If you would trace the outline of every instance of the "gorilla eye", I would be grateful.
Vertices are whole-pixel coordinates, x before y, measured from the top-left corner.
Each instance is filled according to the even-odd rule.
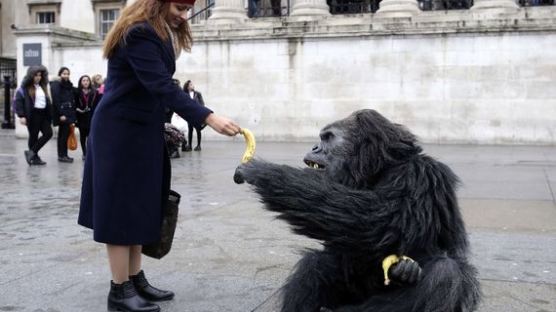
[[[320,136],[322,141],[327,141],[333,138],[334,136],[334,135],[331,131],[327,131],[323,133],[322,132]]]

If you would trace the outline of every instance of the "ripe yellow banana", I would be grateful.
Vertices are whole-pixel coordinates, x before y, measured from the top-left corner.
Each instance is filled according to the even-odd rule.
[[[384,282],[385,286],[390,284],[390,280],[388,274],[389,269],[392,265],[397,263],[402,260],[406,260],[415,261],[407,256],[403,256],[399,257],[397,255],[393,254],[394,255],[390,255],[383,260],[382,265],[383,270],[384,274]]]
[[[245,163],[249,161],[253,158],[255,153],[256,143],[253,133],[250,130],[243,128],[239,132],[244,136],[246,143],[246,148],[241,161],[243,163]]]

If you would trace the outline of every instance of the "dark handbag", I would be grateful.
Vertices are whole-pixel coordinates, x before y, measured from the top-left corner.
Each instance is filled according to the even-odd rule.
[[[177,223],[179,204],[181,196],[177,192],[170,190],[169,195],[163,210],[161,229],[161,236],[160,241],[147,245],[143,245],[142,252],[145,255],[153,258],[160,259],[169,253],[171,247]]]

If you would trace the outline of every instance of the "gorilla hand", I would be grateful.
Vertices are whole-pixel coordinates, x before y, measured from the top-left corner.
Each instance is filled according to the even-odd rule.
[[[259,162],[255,160],[250,160],[250,161],[243,163],[237,167],[234,174],[233,179],[236,184],[242,184],[245,182],[252,184],[253,182],[252,178],[254,177],[254,174],[256,170],[256,164]]]
[[[243,176],[242,169],[243,165],[241,165],[237,167],[234,174],[233,179],[236,184],[243,184],[245,181]]]
[[[422,270],[418,262],[414,261],[410,259],[403,259],[396,263],[391,266],[388,273],[392,284],[399,285],[408,285],[414,284],[420,280],[422,272]]]

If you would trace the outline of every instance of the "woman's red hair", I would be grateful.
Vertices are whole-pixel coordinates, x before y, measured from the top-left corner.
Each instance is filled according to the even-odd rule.
[[[165,17],[168,12],[170,4],[159,0],[138,0],[123,9],[119,18],[109,32],[105,40],[103,50],[103,57],[110,58],[119,44],[124,43],[124,39],[129,29],[135,24],[142,22],[148,22],[154,29],[160,38],[165,41],[171,36],[167,33]],[[175,37],[179,48],[183,50],[190,51],[193,41],[190,27],[187,21],[181,25],[179,29],[175,30]]]

